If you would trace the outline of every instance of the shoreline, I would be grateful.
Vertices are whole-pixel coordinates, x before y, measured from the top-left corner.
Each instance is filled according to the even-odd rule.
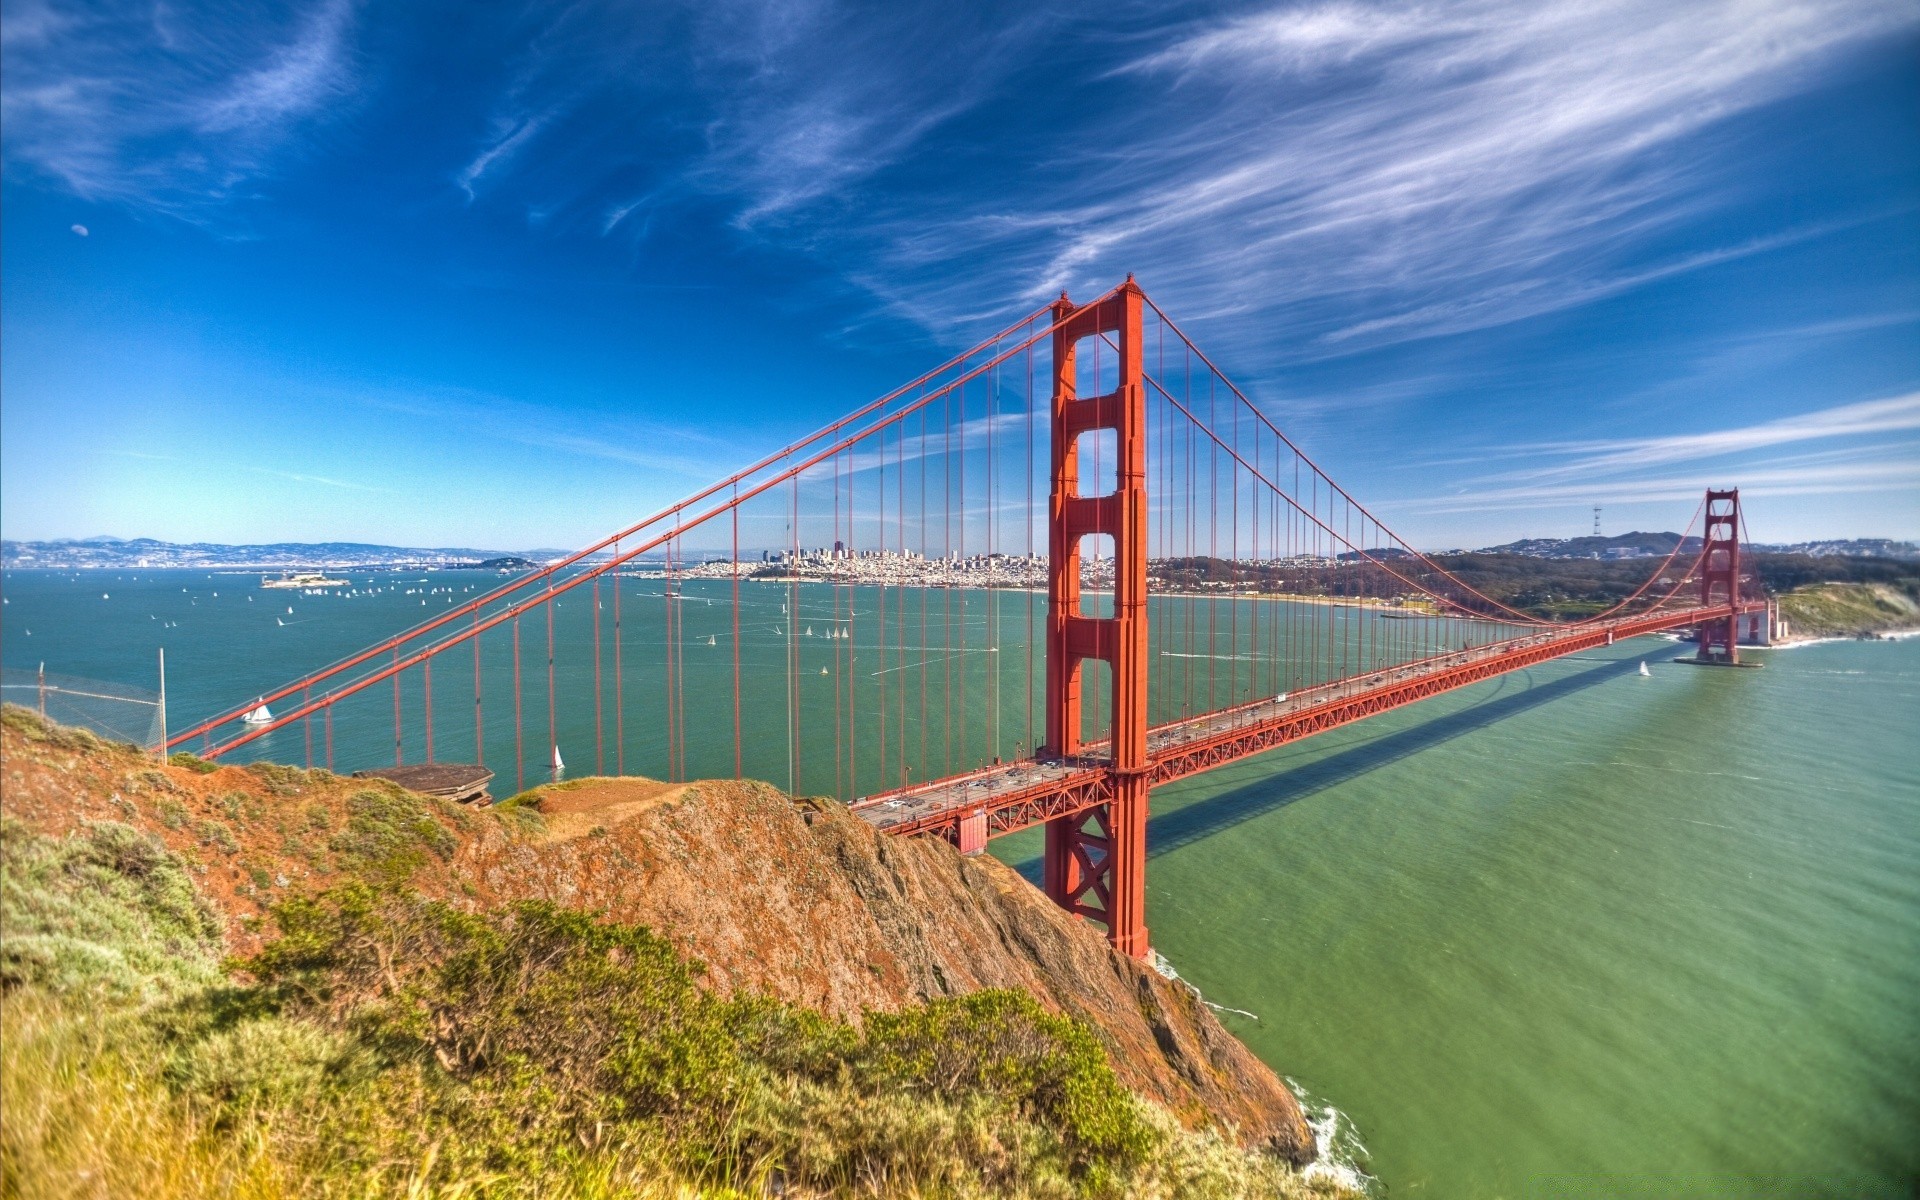
[[[1149,587],[1148,599],[1172,599],[1281,602],[1355,608],[1380,609],[1403,614],[1410,618],[1483,620],[1501,624],[1496,618],[1465,617],[1395,604],[1390,600],[1364,597],[1338,597],[1292,593],[1159,591]],[[1018,584],[997,584],[981,581],[948,583],[924,582],[910,583],[831,579],[805,576],[742,577],[742,582],[788,585],[807,584],[847,587],[889,588],[897,590],[968,590],[1024,593],[1045,596],[1047,588]],[[1113,587],[1090,587],[1082,585],[1081,595],[1113,595]],[[682,576],[680,580],[727,581],[727,576]],[[630,578],[659,579],[665,575],[626,575]]]
[[[1920,638],[1920,627],[1901,627],[1893,629],[1866,631],[1865,635],[1857,634],[1827,634],[1802,637],[1796,636],[1781,640],[1766,646],[1747,647],[1750,649],[1789,649],[1820,644],[1850,643],[1894,642]]]

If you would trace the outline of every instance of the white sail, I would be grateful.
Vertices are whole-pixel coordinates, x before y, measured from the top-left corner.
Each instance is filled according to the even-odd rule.
[[[565,770],[565,765],[559,748],[556,743],[553,747],[552,762],[552,767],[555,772],[559,772]]]
[[[1643,660],[1639,665],[1639,674],[1644,677],[1650,677],[1650,672],[1646,663]]]
[[[261,724],[270,723],[274,718],[266,704],[261,703],[241,717],[244,722],[254,724]]]

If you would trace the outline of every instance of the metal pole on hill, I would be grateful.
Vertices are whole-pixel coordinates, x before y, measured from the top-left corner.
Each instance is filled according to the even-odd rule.
[[[159,692],[158,697],[158,709],[160,732],[157,754],[163,763],[167,758],[167,723],[165,666],[164,647],[158,649]]]

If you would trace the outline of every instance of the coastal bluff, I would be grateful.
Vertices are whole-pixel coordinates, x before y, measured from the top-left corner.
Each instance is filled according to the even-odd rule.
[[[1046,1008],[1087,1022],[1127,1087],[1164,1107],[1189,1129],[1212,1128],[1297,1165],[1314,1157],[1314,1138],[1293,1095],[1276,1075],[1227,1032],[1193,990],[1111,950],[1098,928],[1062,912],[1010,868],[986,856],[965,858],[944,841],[886,838],[830,800],[793,798],[766,784],[728,780],[673,785],[639,778],[589,778],[536,789],[492,808],[465,808],[368,781],[266,764],[234,768],[183,760],[164,766],[134,750],[43,729],[19,710],[9,710],[3,749],[7,817],[37,833],[60,837],[106,820],[147,832],[190,864],[196,888],[225,916],[228,952],[249,955],[265,943],[273,905],[372,869],[403,874],[419,892],[479,911],[531,899],[649,927],[704,964],[706,984],[718,991],[755,990],[845,1020],[990,988],[1024,989]]]

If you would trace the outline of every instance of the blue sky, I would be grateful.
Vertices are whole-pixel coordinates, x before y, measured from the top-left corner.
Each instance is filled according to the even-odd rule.
[[[1449,4],[1064,5],[751,3],[86,5],[5,0],[0,115],[0,529],[10,538],[109,535],[228,541],[339,539],[506,548],[581,544],[846,411],[1064,288],[1091,295],[1130,272],[1334,476],[1416,543],[1434,547],[1586,532],[1597,502],[1609,531],[1680,526],[1707,482],[1740,484],[1755,537],[1920,536],[1920,11],[1907,0],[1470,0]]]

